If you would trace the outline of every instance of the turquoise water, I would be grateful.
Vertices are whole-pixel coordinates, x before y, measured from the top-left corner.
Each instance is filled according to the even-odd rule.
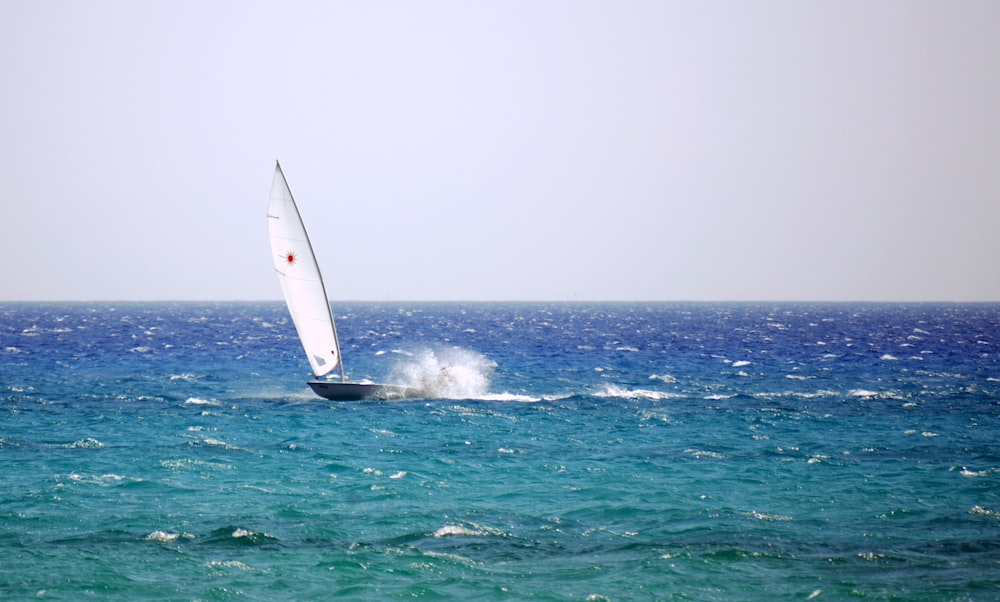
[[[314,396],[305,384],[309,370],[282,304],[6,304],[0,304],[0,596],[5,599],[252,600],[298,599],[701,600],[995,600],[1000,591],[1000,305],[786,304],[337,304],[335,309],[349,374],[355,379],[431,382],[445,365],[454,377],[423,401],[335,403]]]

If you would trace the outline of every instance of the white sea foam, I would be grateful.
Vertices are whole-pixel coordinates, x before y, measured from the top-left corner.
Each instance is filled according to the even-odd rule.
[[[186,405],[196,405],[213,406],[220,407],[224,405],[222,402],[215,400],[207,400],[194,397],[190,397],[183,403]]]
[[[505,536],[505,533],[497,529],[472,523],[468,526],[452,524],[447,524],[438,529],[434,533],[434,537],[439,538],[454,536],[481,537],[494,536]]]
[[[735,367],[742,367],[750,365],[752,362],[744,360],[738,360],[740,361],[736,361],[732,362],[732,366]]]
[[[415,354],[407,354],[408,359],[394,367],[392,380],[407,386],[421,390],[427,397],[447,399],[476,399],[488,394],[491,378],[497,364],[480,353],[456,347],[452,348],[427,349]]]
[[[665,383],[669,384],[673,384],[678,382],[676,378],[669,374],[665,374],[659,375],[654,374],[649,377],[650,380],[658,380]]]
[[[479,535],[479,533],[464,527],[457,525],[448,524],[438,529],[434,532],[434,537],[439,538],[450,536],[468,536]]]
[[[126,480],[126,476],[110,473],[99,475],[87,475],[74,472],[66,475],[66,478],[75,482],[87,484],[106,485],[119,483]]]
[[[684,453],[690,454],[697,458],[725,459],[726,457],[725,455],[717,452],[703,450],[689,449],[684,449]]]
[[[900,359],[899,358],[890,354],[883,354],[880,358],[881,360],[886,361],[897,361]]]
[[[610,398],[640,399],[653,400],[655,401],[680,397],[680,395],[659,391],[643,389],[628,389],[612,384],[608,384],[602,389],[592,394],[597,397]]]
[[[983,477],[988,476],[990,472],[989,470],[977,471],[972,471],[965,467],[962,467],[960,474],[965,477]]]
[[[1000,512],[982,507],[983,506],[975,505],[970,511],[971,515],[972,514],[991,517],[996,518],[1000,518]]]
[[[218,439],[209,437],[197,442],[190,442],[189,445],[202,445],[219,448],[231,451],[247,451],[242,448],[230,444]]]
[[[153,541],[161,543],[171,543],[183,538],[184,539],[194,539],[196,536],[186,533],[178,533],[167,531],[157,530],[150,533],[146,536],[146,541]]]
[[[66,446],[67,447],[73,449],[99,449],[104,447],[104,444],[99,440],[92,438],[84,438],[76,441]]]
[[[175,541],[180,537],[178,533],[172,533],[161,531],[154,531],[147,535],[146,539],[150,541],[155,541],[163,543],[167,543]]]

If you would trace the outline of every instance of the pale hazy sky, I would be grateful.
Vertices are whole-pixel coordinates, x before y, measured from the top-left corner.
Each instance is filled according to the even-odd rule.
[[[281,298],[266,236],[266,209],[275,158],[280,159],[307,225],[332,299],[381,300],[633,299],[644,300],[1000,300],[1000,1],[528,1],[272,2],[0,0],[0,170],[5,187],[0,209],[0,300],[228,300]]]

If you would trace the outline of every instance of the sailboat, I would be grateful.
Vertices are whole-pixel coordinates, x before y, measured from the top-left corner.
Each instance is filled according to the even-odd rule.
[[[271,250],[275,267],[289,312],[316,379],[327,378],[307,382],[313,391],[324,398],[337,401],[352,401],[370,399],[393,399],[419,396],[419,392],[413,388],[403,386],[365,382],[347,382],[336,328],[320,270],[302,220],[280,165],[276,162],[267,215]]]

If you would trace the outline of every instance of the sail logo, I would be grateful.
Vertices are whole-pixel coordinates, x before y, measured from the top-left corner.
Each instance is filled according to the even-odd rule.
[[[289,250],[282,256],[287,266],[293,266],[298,262],[298,257],[294,251]]]

